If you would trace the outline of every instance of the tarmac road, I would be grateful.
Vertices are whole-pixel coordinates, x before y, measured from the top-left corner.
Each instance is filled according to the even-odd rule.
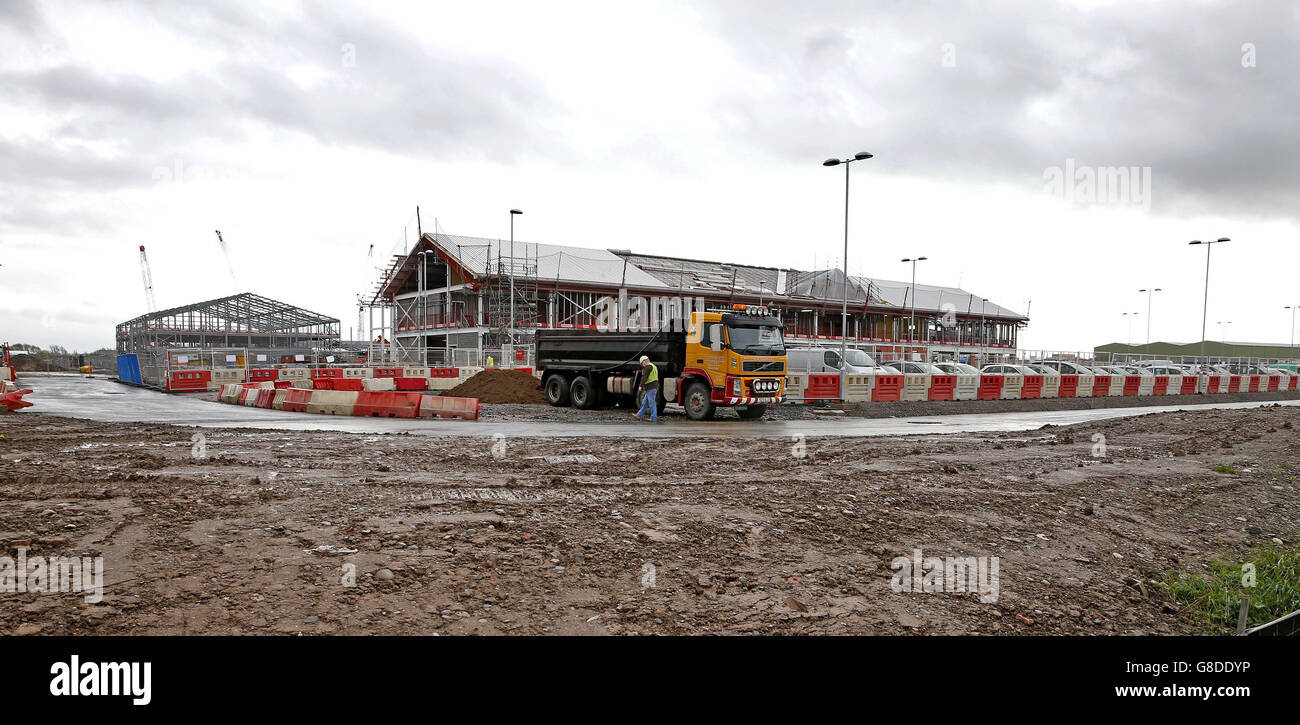
[[[630,438],[847,436],[857,437],[930,433],[972,433],[1034,430],[1048,424],[1059,426],[1170,411],[1251,408],[1261,406],[1259,401],[1123,408],[865,419],[844,416],[831,419],[691,422],[680,418],[657,425],[638,423],[585,422],[420,420],[362,417],[338,417],[260,409],[218,403],[193,395],[171,395],[143,388],[124,385],[107,378],[67,374],[28,374],[21,375],[21,386],[35,391],[25,398],[36,404],[25,411],[105,422],[136,423],[162,423],[187,426],[284,430],[316,430],[357,433],[403,433],[439,436],[491,436],[499,433],[512,437],[626,437]],[[1275,401],[1279,405],[1300,405],[1300,401]]]

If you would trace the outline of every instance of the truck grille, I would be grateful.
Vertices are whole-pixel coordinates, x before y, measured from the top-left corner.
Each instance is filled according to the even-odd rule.
[[[772,361],[745,361],[742,365],[742,372],[751,373],[783,373],[785,369],[784,361],[774,360]]]

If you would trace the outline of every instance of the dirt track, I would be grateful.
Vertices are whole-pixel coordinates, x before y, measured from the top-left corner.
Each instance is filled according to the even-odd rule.
[[[103,554],[106,566],[104,602],[89,606],[76,594],[0,594],[0,634],[507,633],[929,633],[1039,634],[1196,633],[1197,623],[1168,603],[1149,581],[1168,567],[1200,568],[1215,554],[1235,560],[1249,546],[1300,534],[1296,468],[1300,408],[1155,414],[1024,434],[838,439],[599,440],[469,439],[209,429],[88,422],[26,413],[0,417],[0,549],[28,546],[31,555]],[[891,560],[920,548],[928,556],[998,556],[1001,588],[995,605],[968,594],[892,592]],[[207,458],[195,458],[192,434],[204,434]],[[341,555],[306,552],[320,545],[358,550]],[[341,584],[345,564],[355,565],[355,587]],[[1094,456],[1094,433],[1105,435],[1106,456]],[[1241,475],[1216,474],[1211,467],[1227,463]]]

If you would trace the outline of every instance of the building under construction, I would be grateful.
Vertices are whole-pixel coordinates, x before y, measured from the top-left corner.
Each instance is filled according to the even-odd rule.
[[[116,347],[119,355],[136,355],[142,378],[133,382],[160,385],[168,377],[168,371],[189,366],[201,366],[212,369],[230,366],[246,367],[257,362],[314,362],[316,357],[325,356],[341,361],[349,353],[340,346],[340,320],[251,293],[235,295],[149,313],[116,325]]]
[[[480,364],[485,355],[510,355],[512,362],[528,361],[533,331],[540,328],[660,327],[688,316],[690,310],[740,303],[765,305],[784,322],[787,345],[838,345],[842,339],[883,359],[906,354],[991,360],[1015,352],[1018,330],[1029,318],[962,289],[850,276],[834,268],[809,271],[640,254],[628,250],[587,248],[425,233],[411,250],[396,256],[382,273],[370,299],[372,358],[423,364]],[[847,296],[847,327],[842,322],[842,307]]]

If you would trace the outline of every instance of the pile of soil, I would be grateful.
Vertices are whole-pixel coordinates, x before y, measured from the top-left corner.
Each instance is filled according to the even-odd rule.
[[[450,396],[478,398],[481,403],[538,404],[545,404],[546,401],[538,379],[529,374],[510,370],[488,369],[479,373],[443,394]]]

